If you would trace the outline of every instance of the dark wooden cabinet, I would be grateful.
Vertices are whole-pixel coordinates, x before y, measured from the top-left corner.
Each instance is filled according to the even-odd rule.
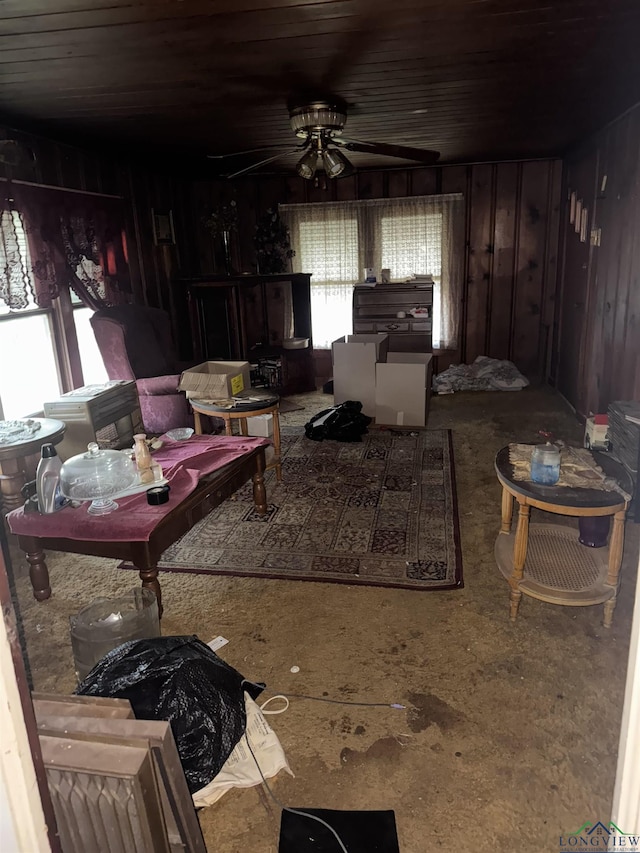
[[[421,282],[419,283],[404,283],[378,284],[373,287],[365,286],[355,286],[353,294],[353,329],[355,334],[387,333],[390,338],[390,349],[397,351],[431,352],[432,348],[432,327],[433,283]]]
[[[213,276],[184,280],[178,283],[187,290],[195,359],[202,360],[248,360],[257,383],[260,379],[282,393],[298,393],[315,389],[311,327],[310,274]],[[285,341],[292,338],[306,338],[309,342],[305,349],[285,348]]]

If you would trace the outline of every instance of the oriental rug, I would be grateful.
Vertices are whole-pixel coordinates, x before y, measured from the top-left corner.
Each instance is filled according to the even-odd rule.
[[[303,427],[287,427],[282,434],[283,483],[277,483],[274,470],[266,474],[268,513],[261,518],[254,509],[251,482],[202,520],[164,553],[158,565],[162,571],[205,573],[395,587],[424,590],[456,589],[463,585],[452,442],[449,430],[403,431],[369,431],[361,443],[317,442],[304,438]]]

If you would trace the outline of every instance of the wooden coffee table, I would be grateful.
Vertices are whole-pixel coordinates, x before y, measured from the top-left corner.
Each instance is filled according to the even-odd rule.
[[[523,594],[554,604],[582,606],[604,603],[604,627],[611,627],[616,603],[623,550],[625,517],[629,502],[619,492],[592,489],[541,485],[528,481],[515,480],[509,458],[509,447],[504,447],[498,452],[495,462],[497,477],[502,486],[502,525],[495,544],[496,561],[510,588],[510,620],[515,621]],[[579,543],[577,529],[557,524],[528,524],[531,506],[558,515],[586,518],[613,516],[613,527],[608,548],[589,548]],[[596,459],[610,476],[626,477],[621,467],[601,454]],[[518,518],[515,533],[511,531],[514,498],[518,506]],[[621,485],[627,490],[626,479]]]
[[[165,550],[187,532],[213,509],[237,491],[249,480],[253,479],[253,496],[257,511],[261,516],[267,512],[266,493],[264,481],[265,461],[265,446],[257,446],[215,471],[202,477],[193,491],[159,521],[148,540],[134,541],[110,541],[82,540],[18,534],[19,547],[26,553],[34,597],[40,601],[48,599],[51,594],[49,574],[45,558],[45,549],[130,561],[138,569],[143,587],[152,589],[156,594],[160,615],[162,611],[161,587],[158,578],[158,561]],[[117,523],[114,516],[113,524]]]

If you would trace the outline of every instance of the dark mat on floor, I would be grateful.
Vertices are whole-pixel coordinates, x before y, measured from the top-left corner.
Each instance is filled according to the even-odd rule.
[[[299,810],[315,815],[330,825],[336,831],[349,853],[399,853],[399,848],[394,811],[341,811],[337,810],[300,808]],[[341,848],[332,832],[316,820],[286,810],[282,812],[280,839],[278,853],[340,853]]]

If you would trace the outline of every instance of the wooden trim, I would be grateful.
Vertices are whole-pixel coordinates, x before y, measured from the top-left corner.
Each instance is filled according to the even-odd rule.
[[[74,188],[70,188],[62,186],[27,181],[15,179],[10,180],[4,177],[0,177],[0,182],[9,183],[16,185],[30,186],[58,191],[104,198],[123,199],[123,196],[90,191]]]
[[[626,833],[640,833],[640,583],[636,590],[624,701],[618,753],[618,760],[611,817],[613,822]],[[640,560],[637,572],[640,573]]]
[[[12,815],[15,834],[19,842],[19,849],[24,851],[61,853],[53,807],[50,796],[39,742],[33,705],[31,701],[14,608],[12,602],[4,556],[0,552],[0,598],[4,618],[0,627],[0,704],[3,722],[0,728],[0,781],[5,783],[8,805]],[[0,534],[4,538],[4,528]]]

